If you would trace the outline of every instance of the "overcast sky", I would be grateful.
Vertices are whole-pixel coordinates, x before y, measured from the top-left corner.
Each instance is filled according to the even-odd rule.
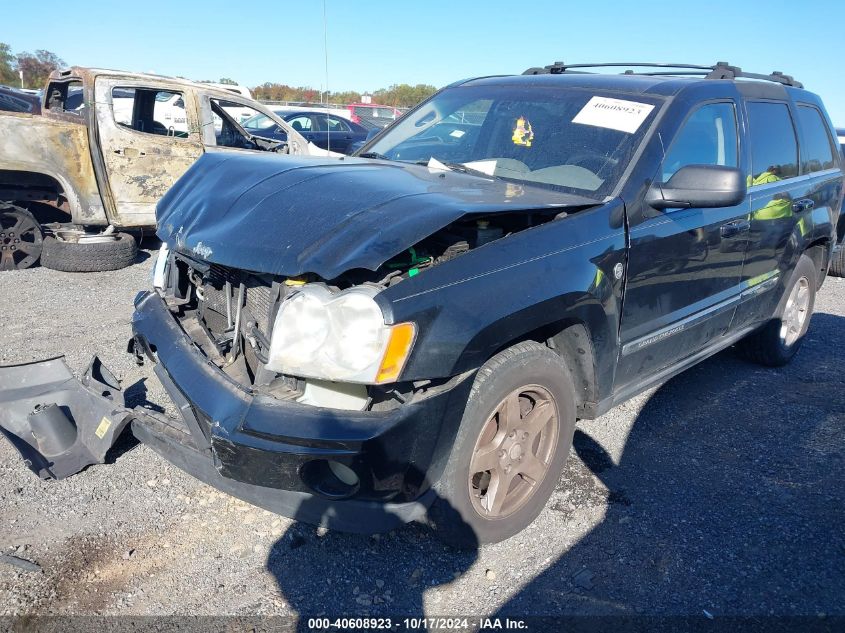
[[[724,60],[750,71],[767,72],[778,70],[791,74],[822,96],[836,125],[845,126],[845,54],[841,38],[845,21],[845,0],[823,0],[748,2],[742,0],[680,1],[577,2],[534,0],[424,0],[326,0],[329,90],[351,90],[371,91],[395,83],[444,85],[471,76],[522,72],[527,67],[563,61],[664,61],[708,64]],[[203,80],[229,77],[249,86],[268,81],[322,88],[326,83],[322,0],[227,2],[215,0],[140,0],[136,2],[95,0],[21,2],[5,0],[0,36],[15,52],[45,48],[73,64],[162,73]]]

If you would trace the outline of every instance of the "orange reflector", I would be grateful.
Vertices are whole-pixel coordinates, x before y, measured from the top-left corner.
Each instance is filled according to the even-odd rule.
[[[401,323],[392,327],[387,347],[375,380],[377,384],[389,383],[397,380],[409,355],[415,339],[416,331],[414,323]]]

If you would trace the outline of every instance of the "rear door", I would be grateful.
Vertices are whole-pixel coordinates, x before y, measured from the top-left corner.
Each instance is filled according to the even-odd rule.
[[[749,129],[751,224],[745,267],[743,271],[743,300],[735,319],[735,327],[740,328],[762,322],[773,315],[783,287],[814,226],[824,225],[831,230],[831,220],[839,214],[832,208],[838,201],[839,163],[834,140],[819,109],[809,104],[800,104],[792,108],[788,102],[765,100],[749,100],[746,104]]]
[[[95,85],[95,107],[100,150],[114,207],[112,223],[122,227],[155,227],[155,207],[158,201],[174,183],[203,153],[195,107],[190,100],[191,96],[177,86],[155,86],[136,80],[103,77],[97,79]]]
[[[623,390],[640,382],[642,376],[653,375],[700,350],[727,332],[738,301],[746,241],[748,207],[747,200],[737,206],[724,208],[698,208],[657,210],[647,207],[632,215],[646,218],[630,229],[627,279],[620,333],[621,353],[616,376],[616,388]],[[659,135],[657,141],[668,146],[660,171],[653,179],[657,182],[665,182],[684,165],[699,164],[741,167],[738,132],[740,119],[736,101],[727,99],[701,104],[691,111],[670,144]]]
[[[321,142],[316,142],[319,146],[332,151],[340,153],[346,153],[350,144],[354,139],[351,127],[347,122],[337,117],[324,114],[316,113],[312,115],[312,119],[318,133],[325,144]]]

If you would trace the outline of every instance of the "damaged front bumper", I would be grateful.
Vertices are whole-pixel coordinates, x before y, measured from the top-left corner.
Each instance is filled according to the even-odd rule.
[[[318,407],[255,393],[234,381],[208,359],[183,330],[158,293],[142,293],[136,301],[133,323],[136,350],[155,361],[155,373],[179,410],[181,419],[166,419],[146,413],[133,419],[133,434],[174,464],[216,487],[279,514],[341,530],[357,532],[382,531],[421,517],[435,497],[430,487],[448,457],[472,383],[472,372],[461,376],[423,398],[386,411],[344,411]]]
[[[157,293],[143,293],[137,298],[133,324],[135,350],[155,361],[154,371],[179,411],[178,417],[171,417],[142,408],[126,409],[118,383],[96,357],[79,382],[61,359],[0,368],[0,429],[40,477],[64,478],[93,463],[99,463],[128,422],[135,436],[175,465],[218,489],[282,515],[344,531],[369,533],[388,530],[424,516],[435,495],[431,487],[448,458],[472,383],[471,371],[419,398],[386,411],[344,411],[318,407],[259,394],[237,383],[211,362],[186,334]]]

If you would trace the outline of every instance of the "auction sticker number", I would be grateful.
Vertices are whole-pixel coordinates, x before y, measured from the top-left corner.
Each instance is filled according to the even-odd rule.
[[[308,628],[312,630],[329,630],[333,629],[348,630],[370,630],[393,629],[393,621],[389,618],[381,618],[353,617],[351,618],[309,618],[307,622]]]
[[[628,133],[634,133],[640,126],[655,106],[649,104],[619,99],[594,96],[587,103],[571,121],[575,123],[617,130]]]

